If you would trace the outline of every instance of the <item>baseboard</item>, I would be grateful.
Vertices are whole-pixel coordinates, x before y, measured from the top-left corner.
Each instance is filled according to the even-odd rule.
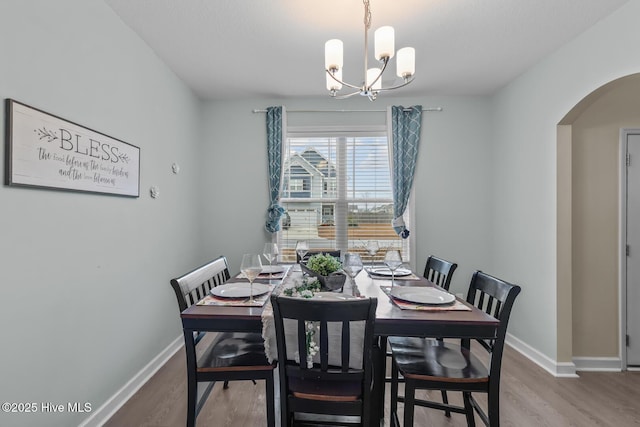
[[[577,371],[589,371],[612,372],[621,372],[622,360],[617,357],[574,357],[573,360]]]
[[[505,343],[532,361],[555,377],[565,377],[574,378],[579,376],[576,373],[576,365],[572,362],[558,362],[550,358],[521,340],[510,334],[507,334]]]
[[[101,426],[109,420],[117,410],[121,408],[150,378],[183,346],[183,336],[181,335],[155,357],[121,388],[102,405],[93,412],[89,417],[79,424],[79,427],[97,427]]]

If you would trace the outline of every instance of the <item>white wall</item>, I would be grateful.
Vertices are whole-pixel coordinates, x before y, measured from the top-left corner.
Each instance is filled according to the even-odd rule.
[[[640,32],[637,22],[640,11],[640,0],[631,0],[617,11],[554,53],[497,93],[494,99],[493,171],[495,240],[493,246],[494,270],[503,278],[519,284],[524,288],[513,310],[510,333],[554,361],[557,351],[556,286],[556,125],[581,99],[602,85],[619,77],[640,71],[640,59],[636,53]]]
[[[205,247],[211,257],[221,254],[228,256],[232,270],[238,271],[241,255],[246,252],[260,252],[263,244],[271,236],[263,230],[268,201],[265,114],[253,114],[252,109],[263,109],[272,105],[284,105],[289,109],[361,109],[384,110],[387,105],[411,105],[420,104],[424,107],[441,106],[444,112],[424,112],[422,138],[415,179],[416,225],[410,229],[417,242],[415,265],[421,271],[429,254],[436,254],[459,263],[460,267],[454,276],[452,287],[456,292],[465,292],[474,269],[490,270],[490,248],[492,236],[489,226],[491,202],[487,170],[491,115],[487,99],[474,97],[433,97],[396,99],[382,95],[374,104],[362,99],[345,101],[327,100],[245,100],[206,103],[204,110],[204,144],[201,157],[207,189],[203,190]],[[333,124],[385,124],[386,113],[302,113],[288,112],[288,121],[291,126]]]
[[[0,98],[12,98],[138,146],[141,150],[141,196],[134,198],[0,186],[0,324],[2,328],[0,366],[0,402],[90,402],[94,411],[180,335],[180,322],[169,279],[200,262],[198,168],[199,102],[134,33],[100,0],[3,0],[0,4]],[[69,426],[79,424],[88,414],[0,414],[0,426]],[[153,200],[148,195],[151,184],[160,187],[160,199]],[[177,177],[170,170],[175,160],[183,170]],[[3,103],[0,131],[4,136],[5,127]]]

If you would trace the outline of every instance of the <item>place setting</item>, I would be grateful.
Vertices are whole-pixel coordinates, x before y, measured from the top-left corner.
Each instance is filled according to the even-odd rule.
[[[263,265],[259,254],[244,254],[241,265],[241,272],[235,277],[222,284],[211,289],[210,294],[201,299],[197,304],[202,305],[229,306],[252,306],[261,307],[266,303],[275,284],[281,282],[288,273],[289,266],[273,264],[278,255],[278,249],[276,243],[266,243],[262,253],[270,265]]]
[[[404,310],[446,311],[469,311],[472,309],[460,301],[452,294],[441,288],[434,286],[380,286],[381,290],[386,294],[395,305]]]

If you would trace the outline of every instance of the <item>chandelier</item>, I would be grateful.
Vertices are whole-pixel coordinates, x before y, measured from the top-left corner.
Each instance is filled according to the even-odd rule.
[[[343,58],[343,42],[338,39],[331,39],[325,43],[325,58],[326,86],[333,98],[342,99],[350,97],[357,94],[368,97],[371,102],[375,100],[379,92],[397,89],[407,85],[413,81],[415,70],[415,50],[411,47],[406,47],[398,50],[396,56],[397,76],[403,78],[403,83],[395,86],[382,88],[382,76],[388,66],[390,59],[394,57],[394,27],[386,26],[381,27],[374,32],[375,50],[375,57],[381,64],[381,68],[376,67],[368,68],[368,34],[371,24],[371,13],[369,0],[363,0],[364,8],[364,77],[362,86],[350,84],[342,80]],[[355,90],[353,92],[339,95],[338,91],[344,86]]]

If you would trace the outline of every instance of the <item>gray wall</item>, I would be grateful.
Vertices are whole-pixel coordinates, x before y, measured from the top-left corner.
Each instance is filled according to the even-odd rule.
[[[174,275],[193,266],[201,255],[198,177],[199,103],[191,93],[121,21],[101,0],[4,0],[0,2],[0,98],[12,98],[138,146],[141,151],[141,196],[133,198],[0,186],[0,272],[0,315],[2,354],[0,358],[0,402],[90,402],[94,411],[181,334],[175,298],[167,281]],[[0,414],[0,426],[70,426],[79,424],[88,414]],[[153,201],[149,196],[149,186],[158,185],[161,197]],[[180,164],[183,172],[173,176],[171,165],[174,161]],[[5,126],[3,102],[0,132],[4,136]]]

